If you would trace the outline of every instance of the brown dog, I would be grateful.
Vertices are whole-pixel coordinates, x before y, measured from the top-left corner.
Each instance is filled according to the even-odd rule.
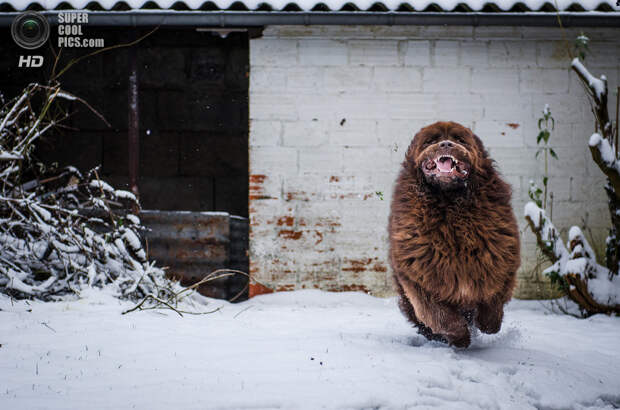
[[[418,328],[420,333],[432,340],[441,340],[458,347],[467,347],[470,343],[469,325],[473,324],[486,334],[499,332],[503,316],[503,305],[510,299],[516,282],[515,275],[520,263],[520,247],[517,223],[510,204],[511,188],[499,176],[480,139],[467,128],[453,122],[438,122],[422,129],[415,136],[407,151],[394,190],[389,221],[390,261],[400,299],[401,310]]]

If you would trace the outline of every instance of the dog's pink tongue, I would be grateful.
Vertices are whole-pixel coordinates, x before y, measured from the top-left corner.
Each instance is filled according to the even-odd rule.
[[[444,172],[450,172],[452,168],[452,161],[450,158],[446,157],[441,157],[437,162],[437,164],[439,171]]]

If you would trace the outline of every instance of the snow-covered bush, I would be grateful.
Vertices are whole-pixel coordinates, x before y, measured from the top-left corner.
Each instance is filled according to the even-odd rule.
[[[96,168],[84,175],[72,167],[58,169],[45,167],[34,159],[33,152],[36,143],[42,136],[60,123],[67,116],[59,100],[81,100],[55,86],[31,84],[17,97],[0,108],[0,291],[18,298],[32,297],[46,300],[78,292],[87,287],[106,287],[122,298],[136,300],[148,297],[171,303],[176,302],[176,296],[183,288],[166,278],[164,271],[148,261],[138,234],[142,228],[139,217],[130,211],[140,209],[134,193],[115,189],[100,179]]]
[[[538,247],[553,264],[543,272],[563,289],[569,298],[578,304],[585,316],[600,313],[611,313],[620,314],[620,240],[618,236],[620,232],[620,157],[618,153],[618,127],[614,128],[609,116],[607,105],[608,89],[605,75],[598,78],[592,75],[578,57],[574,58],[571,64],[572,70],[578,75],[588,95],[597,128],[588,141],[593,160],[607,177],[606,189],[612,225],[607,240],[606,267],[597,263],[595,254],[580,228],[576,226],[570,227],[567,244],[563,243],[559,233],[539,201],[528,202],[525,207],[525,217],[537,240]]]

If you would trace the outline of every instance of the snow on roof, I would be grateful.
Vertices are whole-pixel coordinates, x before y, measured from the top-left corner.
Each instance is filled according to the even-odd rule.
[[[49,10],[70,8],[77,9],[100,9],[111,10],[120,8],[126,10],[128,5],[129,9],[155,8],[166,9],[215,10],[239,9],[256,10],[281,10],[286,9],[292,11],[300,10],[305,11],[318,10],[322,11],[355,10],[388,11],[424,11],[428,9],[434,11],[459,11],[463,12],[472,11],[544,11],[553,12],[557,8],[561,11],[588,11],[599,10],[603,11],[620,10],[616,4],[616,0],[498,0],[492,1],[482,0],[333,0],[0,0],[0,6],[20,11],[28,8]]]

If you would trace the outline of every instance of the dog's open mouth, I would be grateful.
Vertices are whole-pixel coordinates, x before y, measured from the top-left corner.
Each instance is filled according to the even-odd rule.
[[[469,164],[463,161],[459,160],[453,156],[448,154],[441,154],[432,159],[426,160],[423,166],[424,172],[428,175],[432,174],[441,177],[453,177],[465,178],[469,173]]]

